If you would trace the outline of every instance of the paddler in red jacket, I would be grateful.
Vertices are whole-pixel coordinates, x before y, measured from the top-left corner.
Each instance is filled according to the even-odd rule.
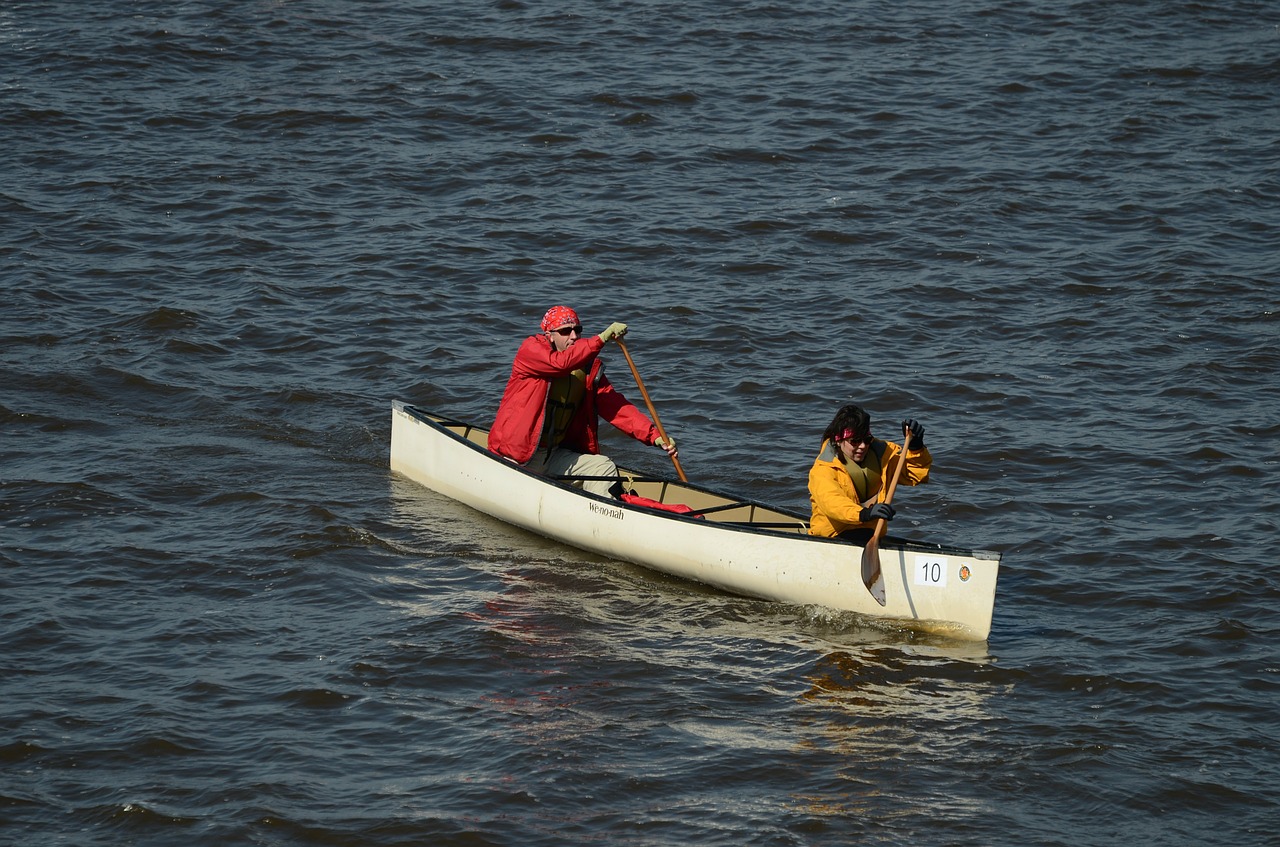
[[[824,537],[838,537],[862,544],[868,540],[877,519],[892,520],[896,512],[892,504],[883,502],[885,481],[892,478],[898,462],[905,458],[906,464],[898,485],[916,485],[927,483],[932,457],[923,440],[924,427],[914,419],[903,420],[902,431],[911,433],[905,457],[897,444],[873,438],[870,432],[871,418],[860,406],[850,404],[840,408],[823,434],[822,447],[810,470],[808,485],[812,509],[809,534]]]
[[[600,417],[645,444],[659,446],[673,458],[678,455],[673,438],[664,443],[652,421],[611,385],[598,356],[607,342],[625,335],[627,325],[615,322],[597,336],[582,337],[583,327],[575,311],[563,305],[550,308],[541,320],[540,333],[527,337],[519,348],[489,436],[489,449],[532,471],[550,476],[581,476],[584,490],[604,496],[618,497],[622,491],[615,463],[599,453],[598,421]]]

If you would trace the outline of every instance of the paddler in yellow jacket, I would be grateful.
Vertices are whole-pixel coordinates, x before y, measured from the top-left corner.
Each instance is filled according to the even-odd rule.
[[[822,448],[810,471],[808,484],[812,510],[809,534],[824,537],[838,537],[859,543],[867,542],[876,519],[892,520],[896,511],[891,504],[882,502],[887,481],[892,478],[903,449],[899,445],[873,438],[870,432],[870,415],[859,406],[850,404],[842,407],[823,433]],[[932,458],[923,441],[924,427],[912,418],[902,423],[903,433],[910,432],[905,466],[897,484],[916,485],[927,483]]]

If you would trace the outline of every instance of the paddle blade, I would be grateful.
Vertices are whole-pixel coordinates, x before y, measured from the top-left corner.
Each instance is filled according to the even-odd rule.
[[[878,548],[878,537],[873,535],[864,548],[861,566],[861,573],[864,584],[873,598],[882,606],[886,606],[886,595]]]

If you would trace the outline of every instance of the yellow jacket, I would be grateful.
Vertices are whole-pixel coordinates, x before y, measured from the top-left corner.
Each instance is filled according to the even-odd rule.
[[[872,528],[875,522],[863,523],[858,520],[863,507],[881,499],[881,492],[895,471],[901,447],[891,442],[876,439],[868,449],[879,455],[881,471],[872,481],[865,500],[860,501],[852,479],[829,442],[825,442],[810,471],[808,484],[812,512],[808,534],[825,537],[835,537],[849,529]],[[919,450],[909,450],[899,485],[919,485],[927,482],[932,459],[927,447],[923,447]]]

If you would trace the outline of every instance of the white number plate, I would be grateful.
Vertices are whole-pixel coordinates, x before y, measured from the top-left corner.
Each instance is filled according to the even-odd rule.
[[[949,565],[946,557],[927,555],[916,555],[914,569],[914,585],[919,586],[945,588],[947,584]]]

